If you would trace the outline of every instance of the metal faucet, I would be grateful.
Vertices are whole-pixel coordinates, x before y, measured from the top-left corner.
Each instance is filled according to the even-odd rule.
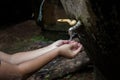
[[[70,39],[68,40],[71,40],[75,37],[79,35],[76,33],[75,34],[75,30],[79,28],[82,24],[80,20],[74,25],[74,26],[69,28],[68,33],[70,35]]]

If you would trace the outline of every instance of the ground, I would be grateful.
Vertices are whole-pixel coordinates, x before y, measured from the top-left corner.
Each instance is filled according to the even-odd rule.
[[[36,24],[34,20],[28,20],[26,21],[11,25],[5,25],[10,27],[5,28],[0,30],[0,51],[3,51],[9,54],[12,54],[17,52],[24,51],[32,50],[46,46],[49,44],[50,44],[56,40],[46,38],[42,35],[41,34],[41,30],[39,26],[37,25]],[[79,53],[82,53],[73,59],[66,59],[62,57],[58,57],[48,64],[28,78],[27,80],[93,80],[94,76],[93,68],[92,64],[88,62],[89,58],[86,55],[86,51],[85,53],[84,49]],[[56,36],[52,34],[51,36]],[[62,38],[61,36],[60,40]],[[80,65],[83,64],[85,65]]]

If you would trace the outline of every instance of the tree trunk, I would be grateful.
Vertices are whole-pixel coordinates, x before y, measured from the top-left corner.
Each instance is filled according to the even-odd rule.
[[[119,11],[120,9],[119,0],[113,0],[109,1],[101,0],[61,0],[61,1],[66,12],[70,18],[74,18],[77,20],[81,20],[83,24],[84,25],[80,27],[79,33],[81,36],[81,41],[86,50],[88,55],[93,62],[94,62],[95,68],[95,72],[96,76],[95,79],[98,80],[120,80],[119,74],[118,73],[120,72],[119,67],[120,69],[120,63],[118,62],[120,59],[120,53],[119,49],[120,45],[119,39],[120,31],[120,18]]]

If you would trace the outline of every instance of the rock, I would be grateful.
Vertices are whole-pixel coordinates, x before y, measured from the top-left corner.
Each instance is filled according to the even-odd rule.
[[[67,59],[60,56],[55,59],[46,65],[40,70],[27,79],[28,80],[32,80],[34,78],[36,80],[45,80],[46,79],[51,80],[62,77],[66,75],[80,70],[89,64],[90,60],[89,60],[88,56],[87,56],[85,51],[83,51],[79,53],[75,58],[71,59]]]

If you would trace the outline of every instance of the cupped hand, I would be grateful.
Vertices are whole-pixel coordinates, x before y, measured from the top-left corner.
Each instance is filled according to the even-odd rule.
[[[59,49],[59,55],[60,55],[67,58],[74,58],[80,51],[82,47],[83,46],[79,43],[74,41],[71,41],[67,44],[65,44],[61,46],[57,49]]]
[[[55,48],[59,47],[64,44],[69,44],[71,42],[68,40],[59,40],[55,42],[50,45],[50,47],[54,47]]]

